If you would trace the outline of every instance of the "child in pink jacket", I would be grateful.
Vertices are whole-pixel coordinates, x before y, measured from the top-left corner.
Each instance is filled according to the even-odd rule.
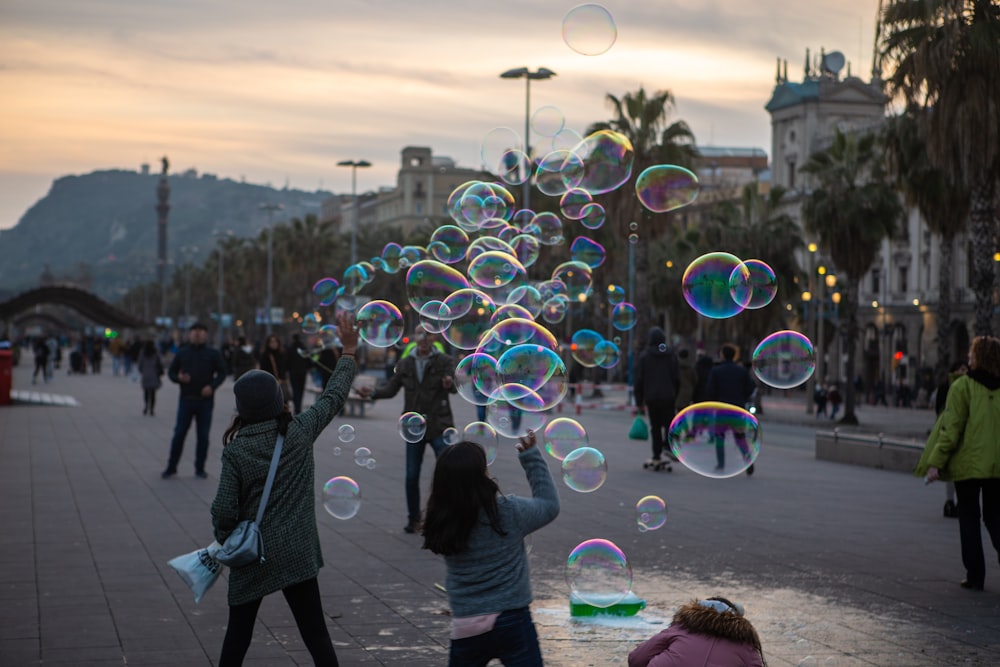
[[[721,597],[714,597],[703,600],[695,600],[681,607],[676,613],[670,626],[637,647],[628,656],[628,667],[687,667],[694,665],[709,667],[766,667],[759,638],[752,624],[743,617],[743,608]]]

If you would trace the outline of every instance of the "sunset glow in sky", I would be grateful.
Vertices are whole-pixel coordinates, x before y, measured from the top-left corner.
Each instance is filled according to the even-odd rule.
[[[374,168],[358,171],[358,191],[393,185],[404,145],[427,146],[467,167],[480,168],[480,143],[488,131],[503,125],[523,133],[525,81],[499,79],[500,72],[517,67],[548,67],[559,76],[531,85],[531,108],[552,105],[562,110],[568,127],[581,133],[590,123],[610,118],[604,95],[669,89],[678,101],[673,120],[686,120],[700,145],[770,148],[769,118],[763,108],[774,86],[776,58],[787,59],[790,80],[801,80],[806,48],[843,51],[856,75],[869,79],[877,0],[758,0],[619,0],[601,3],[613,15],[618,40],[601,56],[580,55],[562,40],[562,18],[580,2],[349,0],[264,2],[260,0],[11,0],[0,4],[0,229],[10,227],[45,193],[54,177],[109,168],[137,169],[145,162],[158,171],[160,156],[169,155],[172,173],[192,168],[227,178],[312,190],[350,191],[350,171],[334,167],[340,159],[368,159]]]

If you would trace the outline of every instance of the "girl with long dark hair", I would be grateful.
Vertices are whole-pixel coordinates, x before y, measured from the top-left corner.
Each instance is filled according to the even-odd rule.
[[[250,645],[257,613],[263,597],[281,589],[292,612],[305,644],[317,666],[336,667],[338,661],[325,623],[317,577],[323,562],[315,516],[313,444],[324,429],[342,409],[358,368],[353,358],[358,336],[351,313],[341,312],[337,319],[344,352],[323,392],[309,409],[293,418],[287,408],[275,377],[262,370],[247,371],[234,385],[237,415],[223,437],[224,445],[218,491],[211,508],[215,539],[223,544],[241,520],[255,519],[279,433],[285,437],[271,492],[260,526],[267,559],[229,571],[229,617],[219,667],[240,666]]]
[[[484,665],[496,657],[506,666],[534,666],[543,664],[537,635],[529,609],[532,596],[524,537],[555,519],[559,512],[559,499],[546,463],[535,444],[535,435],[529,432],[518,444],[519,459],[531,488],[532,498],[500,495],[498,485],[489,477],[484,449],[473,442],[461,442],[445,449],[437,460],[423,529],[424,547],[445,557],[447,572],[446,586],[453,618],[449,666]]]
[[[164,367],[153,340],[148,340],[143,344],[142,352],[139,356],[137,364],[144,396],[144,415],[154,416],[157,389],[161,387]]]

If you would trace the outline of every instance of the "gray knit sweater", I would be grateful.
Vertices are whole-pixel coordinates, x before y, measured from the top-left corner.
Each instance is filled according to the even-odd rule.
[[[499,523],[507,535],[499,535],[490,526],[484,515],[480,512],[480,521],[472,531],[467,549],[459,554],[446,557],[447,574],[446,583],[453,617],[464,617],[495,613],[528,606],[532,600],[528,562],[523,540],[524,536],[553,521],[559,513],[559,499],[546,462],[536,446],[519,454],[519,460],[526,474],[532,493],[531,499],[512,495],[497,497]]]

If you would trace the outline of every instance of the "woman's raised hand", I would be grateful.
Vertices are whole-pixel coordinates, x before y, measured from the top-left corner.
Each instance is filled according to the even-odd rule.
[[[337,324],[339,337],[345,354],[354,354],[357,347],[359,337],[353,313],[346,311],[341,311],[336,314],[335,319]]]
[[[518,452],[522,452],[534,447],[536,443],[536,437],[534,431],[528,430],[526,435],[519,437],[519,443],[515,446]]]

